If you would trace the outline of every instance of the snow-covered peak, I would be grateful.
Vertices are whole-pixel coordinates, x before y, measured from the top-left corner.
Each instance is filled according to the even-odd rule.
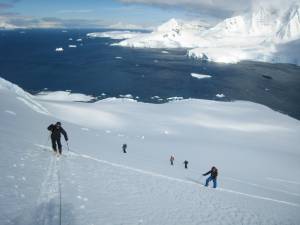
[[[282,21],[282,26],[277,33],[275,38],[277,42],[284,42],[293,40],[298,39],[300,38],[300,6],[299,4],[295,4],[288,10]]]
[[[0,30],[3,29],[4,30],[8,30],[15,29],[20,28],[16,26],[8,23],[4,21],[1,21],[1,17],[0,20]]]
[[[249,33],[252,35],[269,35],[275,32],[278,28],[279,20],[278,18],[279,16],[277,12],[270,8],[267,8],[260,6],[259,7],[252,11],[252,12],[249,19],[250,25]]]
[[[180,22],[173,18],[168,21],[159,26],[158,26],[156,30],[159,32],[167,32],[181,29],[182,25]]]
[[[211,29],[211,31],[216,32],[222,35],[227,34],[240,33],[244,33],[247,31],[246,27],[245,18],[242,16],[234,16],[236,17],[228,18],[221,22]]]

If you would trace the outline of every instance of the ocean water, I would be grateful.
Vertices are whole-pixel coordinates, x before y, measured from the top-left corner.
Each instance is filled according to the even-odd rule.
[[[262,104],[300,120],[300,67],[294,65],[251,62],[247,61],[232,65],[211,63],[190,59],[186,55],[186,50],[182,49],[135,49],[110,46],[110,44],[117,41],[106,38],[88,38],[85,34],[101,30],[67,30],[67,32],[60,30],[29,30],[23,31],[18,30],[14,31],[0,31],[0,76],[19,85],[27,91],[34,94],[44,90],[52,91],[63,90],[92,95],[101,99],[104,92],[106,97],[116,97],[129,94],[140,101],[154,103],[163,103],[172,97],[194,98],[224,101],[246,100]],[[190,73],[197,73],[211,75],[210,79],[197,79],[192,77]],[[59,47],[64,47],[64,52],[58,52],[54,50]],[[217,98],[216,94],[224,94],[225,98]],[[77,48],[69,48],[68,45],[77,45]]]

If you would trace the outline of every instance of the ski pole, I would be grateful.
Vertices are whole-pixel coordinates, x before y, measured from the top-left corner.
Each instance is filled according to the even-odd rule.
[[[68,151],[70,151],[69,148],[68,141],[66,141],[67,145]]]

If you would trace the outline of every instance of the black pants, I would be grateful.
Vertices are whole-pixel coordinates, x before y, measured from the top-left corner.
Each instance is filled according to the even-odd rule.
[[[61,155],[62,151],[62,147],[60,138],[57,138],[51,137],[52,145],[53,150],[56,152],[57,152],[57,145],[58,147],[59,152]]]

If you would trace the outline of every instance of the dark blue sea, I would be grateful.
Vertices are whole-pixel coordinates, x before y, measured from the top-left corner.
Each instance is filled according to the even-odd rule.
[[[109,46],[116,41],[106,38],[98,38],[92,39],[87,37],[86,33],[100,31],[95,30],[67,30],[67,32],[60,30],[28,30],[0,31],[0,76],[19,85],[27,91],[34,94],[44,90],[52,91],[63,90],[71,90],[72,92],[88,94],[101,98],[101,94],[105,93],[107,97],[117,97],[121,95],[131,94],[134,98],[139,96],[139,101],[154,103],[165,103],[169,97],[176,97],[206,99],[224,101],[245,100],[263,104],[273,109],[289,115],[300,120],[300,67],[294,65],[251,62],[247,61],[232,65],[211,63],[190,59],[186,55],[186,50],[182,49],[171,50],[167,49],[135,49]],[[192,77],[190,73],[197,73],[211,75],[211,79],[197,79]],[[64,52],[55,52],[56,47],[64,47]],[[224,94],[226,98],[217,98],[215,94]],[[67,48],[71,45],[77,44],[77,48]],[[162,50],[167,50],[168,54],[162,53]],[[162,100],[157,99],[152,96],[159,96]],[[75,41],[82,38],[82,42]]]

